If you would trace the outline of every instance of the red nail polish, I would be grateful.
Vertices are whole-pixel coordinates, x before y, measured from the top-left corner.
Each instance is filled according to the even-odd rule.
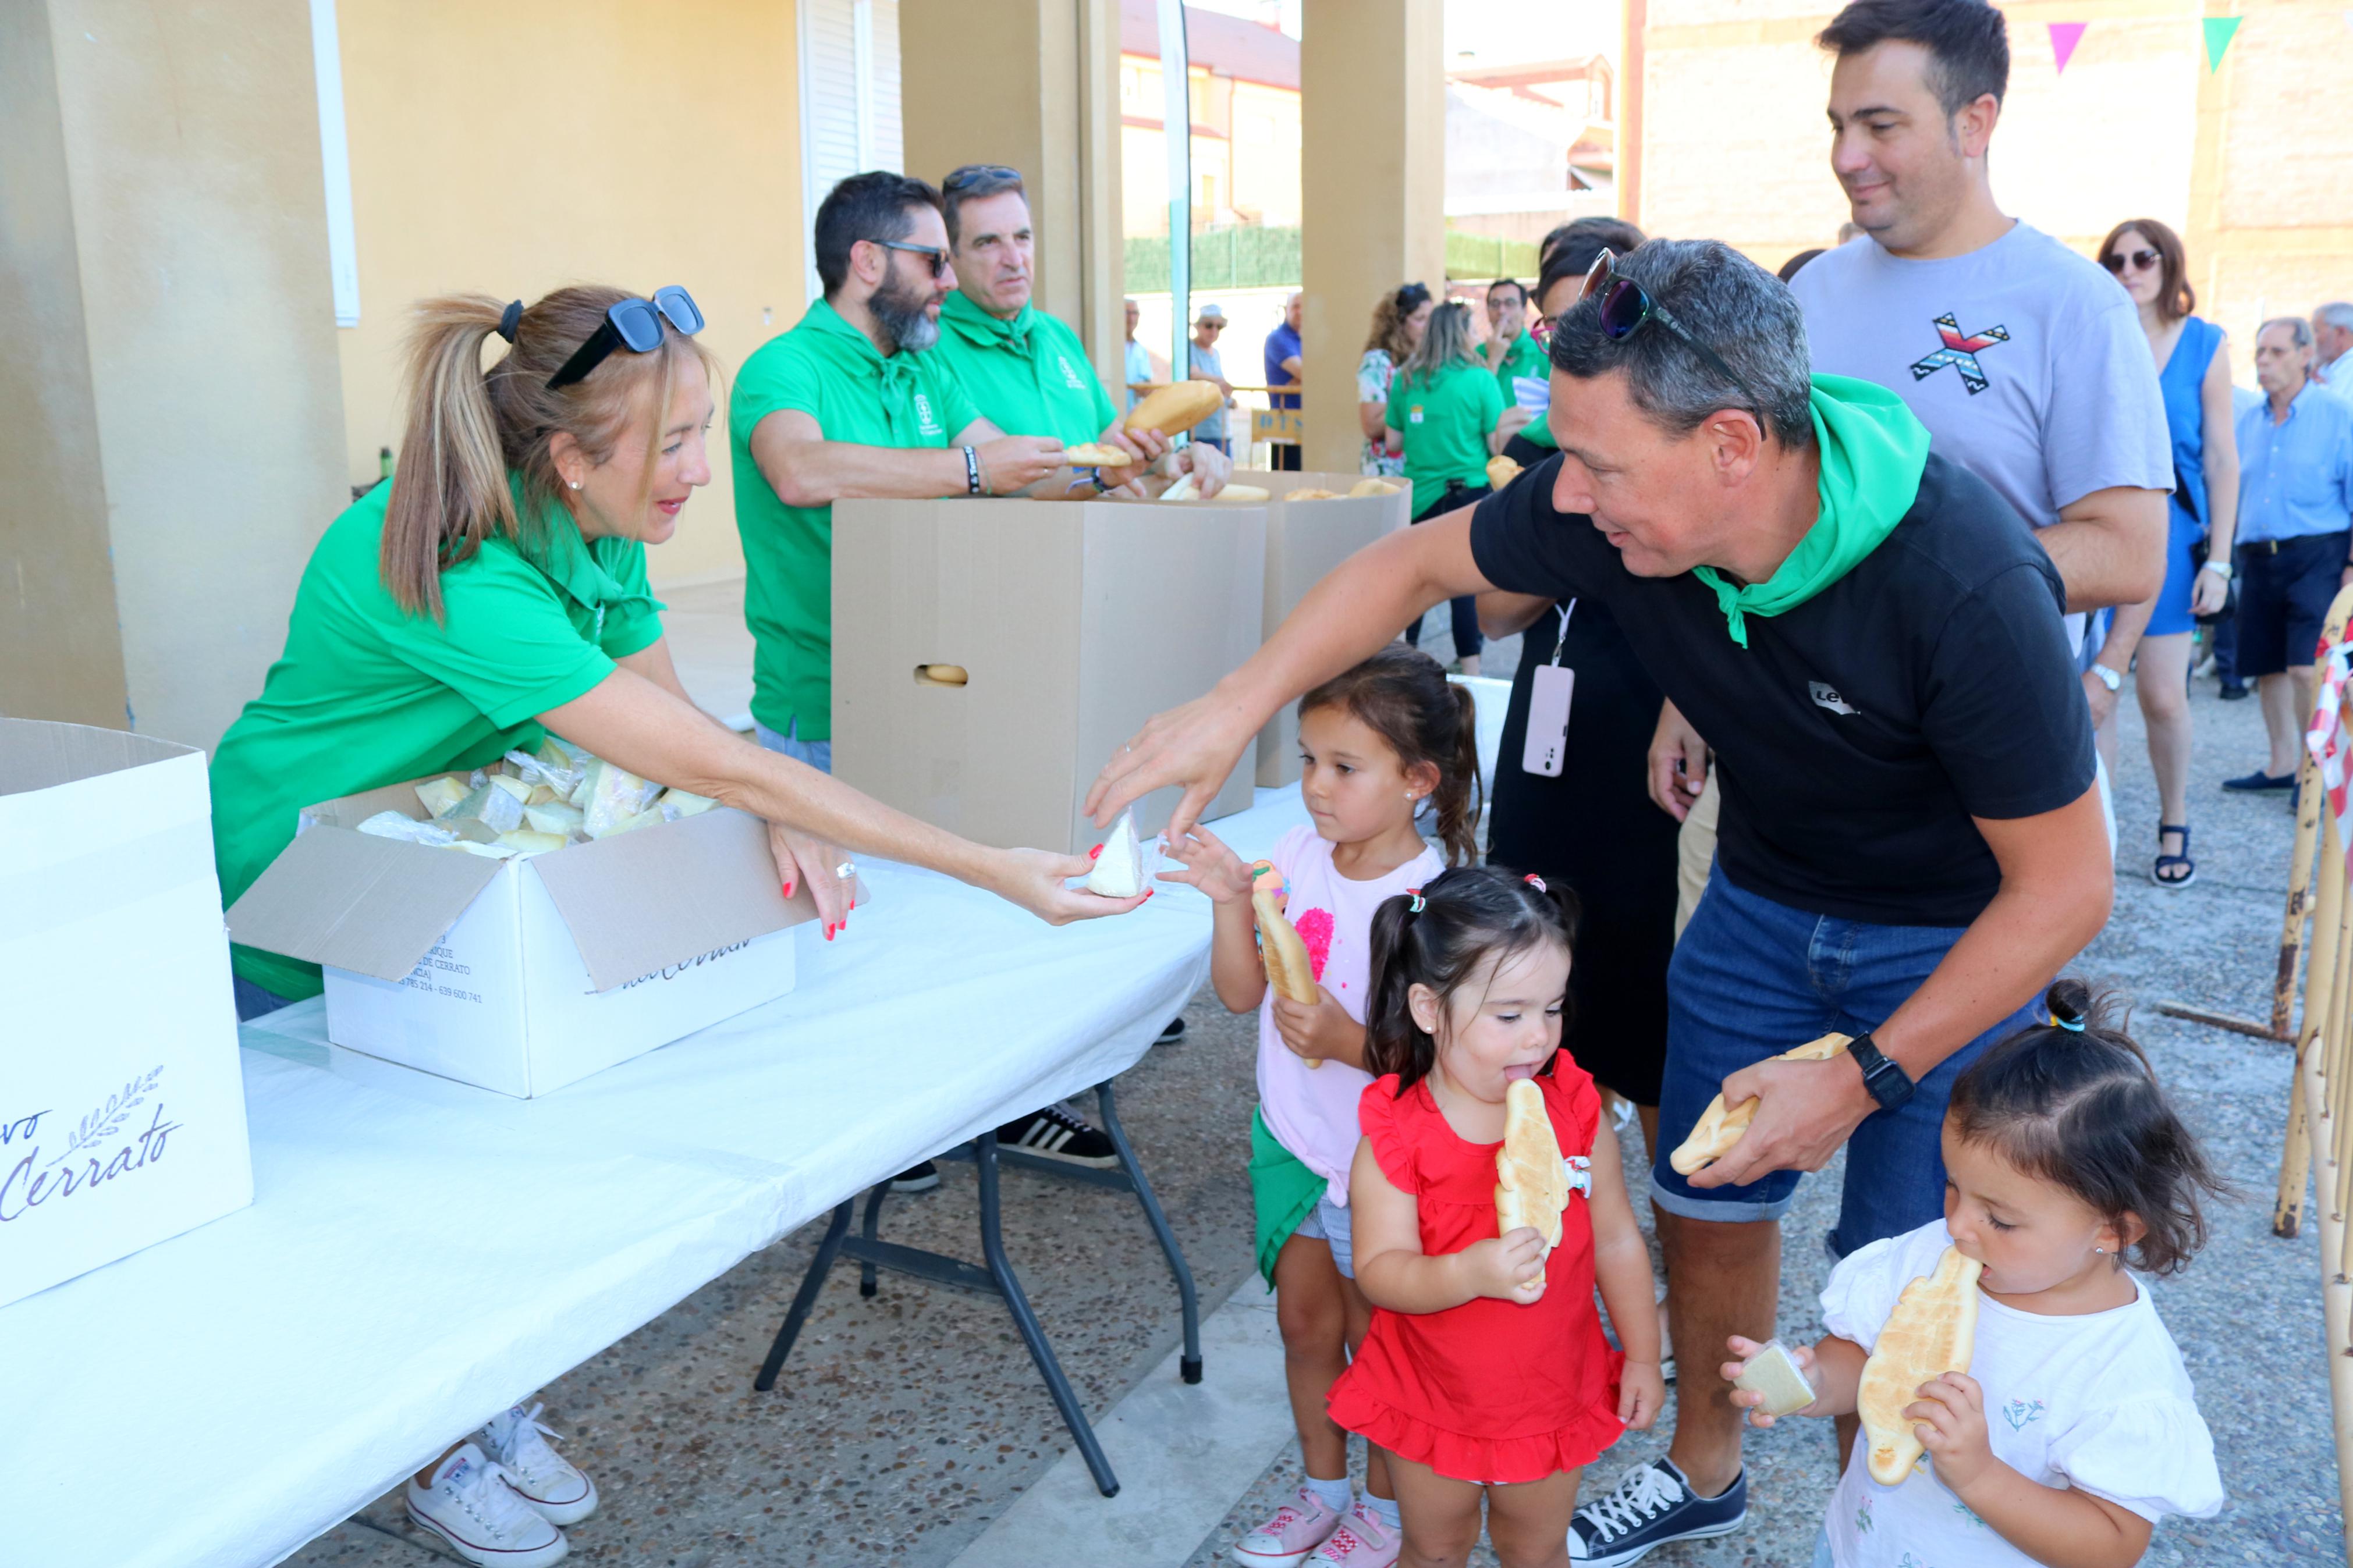
[[[783,896],[788,899],[792,896],[795,889],[794,881],[787,879],[781,884]]]
[[[825,928],[824,935],[826,941],[831,942],[834,938],[836,929],[832,923],[828,922]]]
[[[1101,855],[1103,846],[1099,844],[1092,848],[1088,853],[1088,859],[1092,860],[1097,859]]]

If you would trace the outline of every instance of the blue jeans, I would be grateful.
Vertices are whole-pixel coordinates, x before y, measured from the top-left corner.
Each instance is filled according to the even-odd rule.
[[[1940,963],[1966,928],[1882,925],[1811,914],[1734,887],[1718,868],[1670,963],[1667,1049],[1651,1191],[1654,1203],[1677,1215],[1725,1223],[1778,1219],[1789,1206],[1801,1173],[1779,1170],[1741,1186],[1696,1189],[1666,1162],[1732,1073],[1832,1031],[1858,1036],[1883,1024]],[[1849,1138],[1840,1219],[1826,1243],[1834,1257],[1844,1257],[1871,1241],[1902,1234],[1942,1216],[1945,1176],[1939,1135],[1953,1081],[1989,1046],[2031,1022],[2031,1003],[1937,1065],[1904,1106],[1867,1116]]]
[[[1831,1541],[1825,1524],[1819,1532],[1810,1568],[1837,1568]]]
[[[780,734],[754,721],[756,741],[763,748],[790,757],[828,774],[831,773],[831,744],[829,740],[821,742],[805,742],[797,739],[797,723],[796,719],[789,734]]]

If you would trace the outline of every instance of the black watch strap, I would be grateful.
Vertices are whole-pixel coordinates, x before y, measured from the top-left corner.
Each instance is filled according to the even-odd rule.
[[[1905,1103],[1915,1093],[1916,1085],[1899,1065],[1880,1051],[1870,1035],[1867,1033],[1850,1041],[1848,1050],[1862,1069],[1863,1085],[1883,1110],[1893,1110]]]

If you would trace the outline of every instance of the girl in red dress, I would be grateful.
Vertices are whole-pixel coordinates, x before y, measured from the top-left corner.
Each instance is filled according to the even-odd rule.
[[[1570,922],[1562,902],[1537,879],[1482,868],[1446,870],[1419,893],[1388,900],[1375,919],[1366,1056],[1377,1079],[1361,1098],[1362,1141],[1351,1173],[1358,1283],[1375,1308],[1369,1333],[1328,1399],[1333,1419],[1388,1451],[1404,1521],[1400,1568],[1454,1568],[1466,1561],[1483,1523],[1504,1568],[1560,1568],[1582,1469],[1628,1427],[1648,1428],[1664,1400],[1650,1258],[1624,1186],[1618,1148],[1592,1079],[1559,1047],[1570,961]],[[1548,1251],[1534,1228],[1498,1236],[1494,1195],[1508,1084],[1525,1077],[1537,1081],[1572,1180],[1560,1245]],[[1597,1282],[1625,1351],[1609,1347],[1594,1301]]]

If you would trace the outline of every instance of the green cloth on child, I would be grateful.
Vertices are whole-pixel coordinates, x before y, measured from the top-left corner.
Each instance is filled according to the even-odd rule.
[[[1259,1270],[1271,1289],[1274,1287],[1273,1268],[1282,1247],[1304,1221],[1326,1191],[1327,1184],[1275,1138],[1254,1109],[1251,1122],[1251,1155],[1249,1167],[1256,1225],[1256,1256]]]

